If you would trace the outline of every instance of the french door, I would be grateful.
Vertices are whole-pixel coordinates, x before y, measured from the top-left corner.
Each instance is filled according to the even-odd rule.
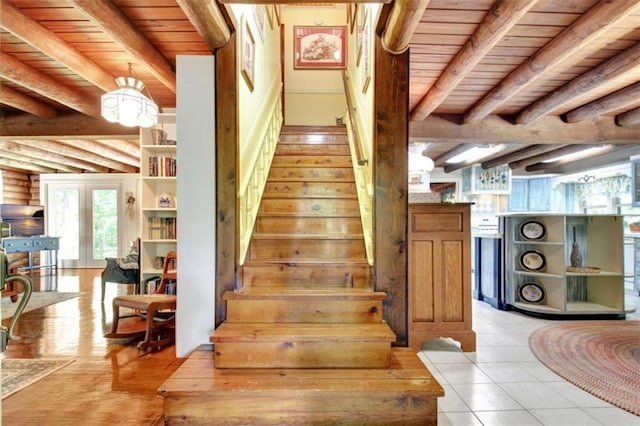
[[[120,200],[122,200],[122,185],[116,182],[96,183],[50,183],[47,187],[47,229],[49,236],[60,236],[59,266],[63,268],[104,268],[106,257],[117,257],[121,224],[119,212],[121,211]]]

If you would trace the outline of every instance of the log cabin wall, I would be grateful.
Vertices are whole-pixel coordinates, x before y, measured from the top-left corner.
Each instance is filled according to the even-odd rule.
[[[39,176],[15,171],[2,171],[3,187],[3,198],[2,203],[7,204],[22,204],[39,205]]]

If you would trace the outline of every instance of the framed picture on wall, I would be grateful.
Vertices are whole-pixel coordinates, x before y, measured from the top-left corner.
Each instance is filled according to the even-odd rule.
[[[346,38],[347,26],[294,26],[294,69],[344,69],[346,64]]]
[[[265,36],[266,18],[267,15],[266,6],[262,5],[254,5],[253,12],[256,25],[261,40],[264,41]]]
[[[358,47],[359,51],[357,64],[360,68],[362,85],[362,92],[366,94],[371,78],[371,60],[369,51],[370,49],[371,20],[367,9],[365,14],[364,21],[360,31],[359,38],[360,45]]]
[[[255,41],[246,20],[243,15],[241,26],[242,30],[241,36],[242,36],[241,44],[242,48],[241,55],[241,73],[250,90],[253,91],[254,87],[255,59]]]

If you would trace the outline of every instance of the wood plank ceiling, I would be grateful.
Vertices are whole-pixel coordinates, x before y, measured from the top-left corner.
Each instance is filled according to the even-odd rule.
[[[424,153],[449,172],[476,162],[488,167],[507,163],[518,173],[572,171],[572,164],[544,163],[543,159],[590,145],[604,146],[595,158],[601,163],[613,163],[640,152],[640,0],[408,0],[388,5],[405,13],[389,14],[386,31],[410,42],[410,149]],[[0,168],[31,173],[110,172],[137,172],[139,157],[137,130],[106,123],[99,115],[100,94],[115,88],[115,77],[128,74],[128,63],[161,107],[175,107],[175,57],[181,54],[209,55],[226,38],[224,24],[216,6],[196,0],[0,0]],[[446,159],[472,145],[497,145],[501,150],[491,156],[459,164],[446,164]],[[578,164],[597,165],[595,160]]]

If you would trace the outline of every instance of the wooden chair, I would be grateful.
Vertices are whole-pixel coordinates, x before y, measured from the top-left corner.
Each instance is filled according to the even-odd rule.
[[[177,304],[177,298],[175,294],[165,294],[166,290],[171,282],[177,284],[177,259],[176,252],[172,251],[165,256],[160,283],[154,294],[141,294],[117,296],[113,300],[113,312],[114,316],[111,333],[104,334],[106,338],[122,338],[135,337],[144,333],[144,339],[137,346],[139,350],[149,351],[154,349],[158,350],[175,342],[175,312]],[[129,308],[135,312],[121,315],[120,308]],[[126,323],[121,320],[127,318],[134,318],[133,323]]]
[[[140,281],[140,262],[139,258],[140,248],[140,238],[137,238],[131,253],[126,257],[134,258],[136,263],[135,268],[124,269],[119,266],[119,258],[106,258],[107,264],[101,275],[101,301],[104,301],[106,284],[108,282],[120,284],[133,284],[135,293],[140,293],[138,288]]]

